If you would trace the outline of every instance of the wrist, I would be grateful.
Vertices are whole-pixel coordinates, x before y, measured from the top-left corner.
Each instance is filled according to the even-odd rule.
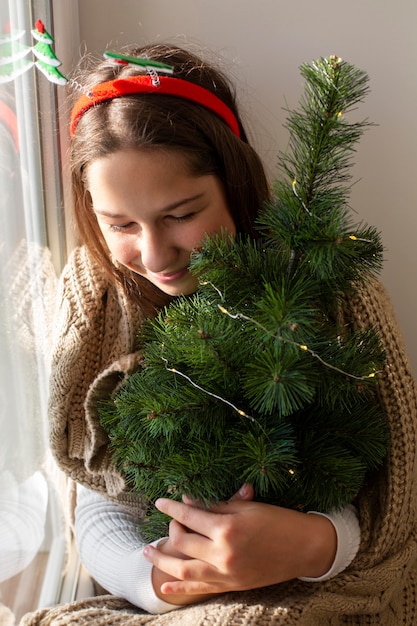
[[[331,568],[334,562],[337,550],[337,534],[334,525],[328,518],[316,513],[310,513],[306,515],[309,527],[309,531],[306,535],[303,572],[302,577],[314,579],[319,578],[326,574]]]
[[[299,578],[308,582],[320,582],[332,578],[347,568],[351,563],[355,557],[359,549],[361,537],[361,533],[357,511],[353,505],[347,505],[342,511],[331,511],[328,513],[321,513],[312,511],[308,513],[325,517],[332,523],[335,529],[337,538],[337,549],[334,561],[328,571],[322,576],[313,578],[303,577]]]

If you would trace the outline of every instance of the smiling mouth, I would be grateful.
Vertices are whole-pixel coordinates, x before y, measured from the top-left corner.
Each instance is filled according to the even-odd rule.
[[[189,273],[188,267],[179,270],[174,272],[166,273],[157,273],[148,272],[149,275],[159,282],[164,284],[177,281],[181,279]]]

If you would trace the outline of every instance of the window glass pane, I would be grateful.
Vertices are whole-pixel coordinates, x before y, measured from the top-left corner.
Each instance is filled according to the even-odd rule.
[[[47,386],[53,312],[57,279],[48,244],[43,194],[41,149],[38,121],[38,69],[34,63],[33,47],[36,43],[32,34],[30,3],[24,0],[2,0],[0,8],[0,623],[6,622],[6,615],[12,613],[17,623],[22,614],[43,605],[57,601],[65,552],[65,529],[61,504],[57,495],[61,490],[60,477],[49,454],[47,442]],[[46,89],[54,89],[45,79]]]

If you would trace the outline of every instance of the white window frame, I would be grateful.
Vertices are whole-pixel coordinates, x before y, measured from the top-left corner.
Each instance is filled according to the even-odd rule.
[[[16,99],[16,111],[19,133],[22,138],[20,155],[22,166],[30,181],[24,191],[23,201],[25,220],[31,240],[49,248],[57,276],[65,263],[68,253],[75,243],[75,238],[67,224],[71,222],[66,219],[71,202],[66,160],[68,145],[66,89],[52,84],[39,72],[28,71],[15,81]],[[71,601],[80,596],[80,577],[82,570],[72,541],[62,522],[62,505],[65,498],[51,493],[48,517],[49,526],[47,536],[48,559],[37,606],[33,609]],[[55,43],[54,48],[62,64],[61,71],[65,74],[71,70],[78,58],[79,44],[78,0],[5,0],[9,5],[10,18],[15,28],[29,34],[37,19],[41,19],[53,35]],[[42,412],[46,417],[47,406],[47,392],[42,400]],[[65,489],[65,477],[61,488]]]

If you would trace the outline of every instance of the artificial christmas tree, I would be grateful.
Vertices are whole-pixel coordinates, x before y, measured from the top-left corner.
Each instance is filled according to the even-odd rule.
[[[131,489],[139,491],[149,502],[149,516],[141,531],[149,539],[166,534],[166,518],[151,506],[159,496],[180,499],[184,492],[204,505],[229,498],[246,480],[253,484],[257,499],[296,509],[326,511],[344,506],[358,493],[369,473],[381,463],[387,450],[387,429],[377,396],[376,379],[384,357],[372,327],[360,332],[349,326],[349,299],[363,281],[372,280],[382,265],[383,249],[378,232],[372,227],[352,224],[348,204],[351,156],[367,122],[348,123],[346,115],[368,92],[367,74],[334,56],[300,67],[307,86],[299,110],[290,112],[287,125],[290,135],[289,153],[281,156],[280,165],[284,178],[276,182],[273,197],[258,219],[258,240],[224,234],[210,239],[192,257],[191,270],[199,279],[199,290],[192,296],[178,298],[142,329],[144,367],[129,378],[112,401],[101,406],[101,420],[109,434],[115,462]]]

